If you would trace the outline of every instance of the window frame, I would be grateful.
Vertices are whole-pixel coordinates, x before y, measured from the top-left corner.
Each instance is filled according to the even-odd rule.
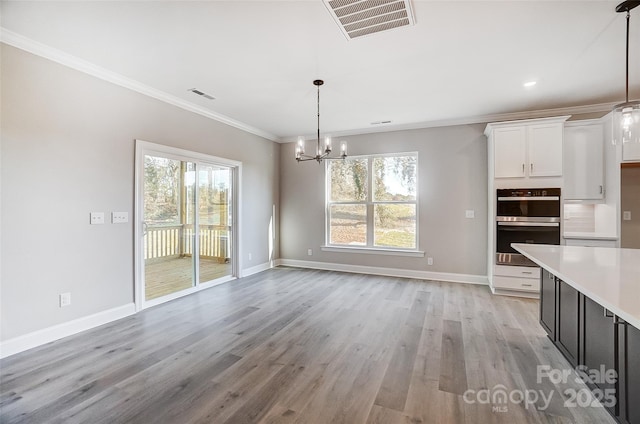
[[[324,251],[343,252],[348,251],[356,253],[375,254],[386,254],[398,256],[411,256],[424,257],[424,252],[419,250],[419,191],[418,187],[419,175],[419,155],[417,151],[377,154],[350,156],[345,160],[356,159],[367,159],[367,198],[363,201],[331,201],[330,163],[326,160],[325,169],[325,244],[320,248]],[[383,200],[374,200],[375,191],[373,186],[374,180],[374,160],[378,158],[397,157],[401,156],[414,156],[416,160],[415,185],[415,199],[403,201]],[[375,246],[375,206],[384,204],[399,205],[415,205],[415,248],[409,248],[386,246]],[[366,245],[331,244],[331,206],[340,204],[347,205],[366,205]]]

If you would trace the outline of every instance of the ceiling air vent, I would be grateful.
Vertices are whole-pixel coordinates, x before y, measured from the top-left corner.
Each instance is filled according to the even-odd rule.
[[[346,37],[351,39],[404,26],[410,26],[415,23],[411,7],[410,0],[322,0],[325,4]]]
[[[186,91],[194,92],[193,93],[203,97],[210,100],[215,100],[215,97],[212,96],[206,93],[195,88],[192,88]]]

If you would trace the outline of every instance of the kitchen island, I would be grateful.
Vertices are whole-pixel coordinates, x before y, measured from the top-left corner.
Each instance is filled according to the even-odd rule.
[[[592,389],[594,394],[621,423],[640,424],[640,249],[621,249],[615,248],[547,245],[513,244],[513,248],[530,259],[542,268],[540,290],[540,322],[557,348],[561,351],[571,365],[582,371],[583,378]],[[614,378],[604,377],[613,374]]]
[[[621,249],[617,248],[522,244],[513,244],[514,249],[520,252],[542,268],[550,272],[569,285],[637,328],[640,328],[640,249]]]

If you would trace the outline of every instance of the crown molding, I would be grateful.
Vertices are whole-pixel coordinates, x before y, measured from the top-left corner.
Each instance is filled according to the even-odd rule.
[[[0,41],[6,44],[98,78],[208,118],[278,143],[284,143],[295,142],[297,137],[280,137],[200,106],[117,73],[111,71],[47,45],[36,41],[0,26]],[[368,127],[342,131],[331,131],[333,137],[342,137],[347,136],[449,126],[476,124],[557,116],[604,112],[610,112],[618,102],[517,112],[492,114],[450,119],[382,126],[375,128]],[[308,139],[314,139],[316,135],[309,135]]]
[[[610,112],[618,102],[609,102],[590,105],[545,109],[529,111],[516,112],[482,115],[459,118],[393,125],[387,125],[375,128],[364,128],[342,131],[330,131],[333,138],[348,136],[409,130],[450,126],[480,124],[485,124],[495,122],[511,121],[527,119],[534,119],[570,115],[574,115],[603,112],[603,116]],[[291,137],[286,137],[279,140],[282,143],[286,143],[295,142],[297,138]],[[315,135],[307,137],[309,139],[315,139]]]
[[[272,141],[280,141],[278,137],[274,135],[229,117],[212,111],[160,90],[151,87],[132,79],[106,69],[84,60],[4,28],[0,26],[0,41],[6,44],[95,77],[183,109]]]

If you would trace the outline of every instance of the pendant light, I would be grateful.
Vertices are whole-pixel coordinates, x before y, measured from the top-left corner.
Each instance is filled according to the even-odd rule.
[[[314,80],[313,83],[317,88],[317,149],[314,155],[309,155],[305,154],[305,137],[298,137],[298,142],[295,151],[295,157],[298,162],[304,161],[315,160],[320,164],[323,160],[338,159],[345,159],[347,156],[347,145],[346,141],[341,142],[340,151],[340,156],[336,157],[330,157],[332,150],[331,142],[331,137],[327,135],[324,140],[323,146],[321,146],[320,129],[320,86],[324,84],[324,80]]]
[[[629,33],[630,11],[640,5],[640,1],[625,1],[616,6],[616,12],[621,13],[626,11],[626,98],[625,102],[615,106],[613,110],[613,136],[612,140],[614,144],[632,142],[640,142],[640,101],[629,101]]]

